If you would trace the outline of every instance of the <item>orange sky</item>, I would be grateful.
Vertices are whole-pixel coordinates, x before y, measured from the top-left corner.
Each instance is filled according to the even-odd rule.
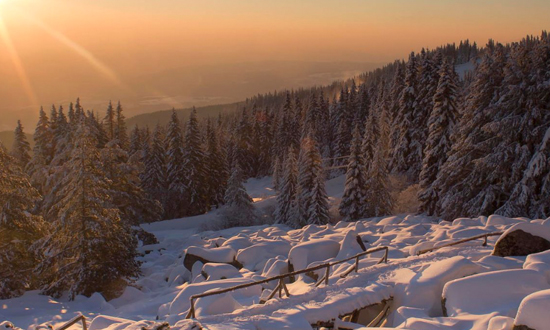
[[[468,38],[483,44],[490,38],[505,42],[516,40],[527,34],[539,34],[541,30],[550,28],[550,1],[485,0],[469,1],[434,0],[430,1],[400,0],[371,1],[367,0],[280,0],[276,1],[206,0],[197,1],[177,0],[0,0],[0,115],[0,130],[14,127],[14,117],[22,117],[30,123],[36,122],[24,116],[36,115],[39,104],[65,103],[77,96],[87,97],[90,104],[99,108],[111,98],[126,101],[129,114],[149,110],[140,106],[140,97],[180,97],[178,102],[156,105],[165,109],[180,104],[184,107],[183,97],[165,91],[166,85],[149,82],[144,77],[155,75],[156,79],[176,79],[170,76],[176,67],[181,76],[201,66],[212,71],[212,66],[227,66],[232,64],[265,61],[341,62],[384,63],[397,58],[404,58],[411,51]],[[193,87],[203,95],[210,85],[203,83]],[[220,95],[209,91],[213,100]],[[266,91],[250,90],[250,95]]]

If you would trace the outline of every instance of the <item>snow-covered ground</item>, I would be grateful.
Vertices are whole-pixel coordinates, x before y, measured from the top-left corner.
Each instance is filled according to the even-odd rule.
[[[505,218],[498,216],[437,222],[422,216],[403,215],[324,226],[307,226],[296,231],[282,225],[233,228],[219,231],[198,232],[210,221],[215,221],[217,213],[213,211],[205,215],[144,225],[144,229],[155,234],[160,244],[140,247],[143,275],[118,298],[107,302],[98,293],[89,298],[79,296],[75,301],[55,299],[30,292],[19,298],[0,301],[0,322],[7,320],[24,329],[34,329],[36,325],[47,323],[58,326],[80,313],[87,317],[92,329],[139,329],[152,326],[157,322],[168,322],[173,329],[194,329],[195,324],[207,329],[311,329],[310,324],[319,321],[328,321],[366,306],[393,298],[386,327],[426,330],[433,329],[510,329],[516,317],[524,324],[546,324],[541,311],[549,305],[550,253],[542,253],[525,257],[497,257],[490,254],[498,237],[489,238],[489,246],[483,248],[479,240],[417,256],[417,251],[480,234],[506,230],[516,224],[527,231],[538,228],[545,233],[550,227],[550,221]],[[314,286],[314,275],[300,275],[288,286],[291,296],[271,299],[264,304],[258,304],[275,288],[276,282],[259,285],[213,297],[202,298],[196,301],[196,320],[185,320],[191,295],[266,278],[288,272],[288,261],[298,270],[327,261],[341,260],[363,251],[356,239],[359,235],[366,248],[390,246],[388,264],[377,264],[383,252],[378,252],[361,260],[359,273],[352,273],[344,278],[339,277],[354,261],[333,267],[328,285]],[[246,186],[258,209],[274,206],[275,201],[269,178],[249,181]],[[328,181],[327,189],[333,203],[337,203],[343,189],[343,177]],[[186,252],[218,263],[195,262],[190,271],[183,265]],[[244,266],[240,270],[226,263],[234,260]],[[320,270],[316,275],[321,277],[325,270]]]

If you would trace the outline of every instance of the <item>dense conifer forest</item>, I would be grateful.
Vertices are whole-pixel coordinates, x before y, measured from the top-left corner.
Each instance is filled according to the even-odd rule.
[[[214,208],[223,208],[219,226],[226,227],[275,222],[296,228],[311,224],[325,224],[341,218],[348,221],[393,214],[403,192],[413,193],[418,201],[417,212],[445,219],[495,214],[513,217],[550,218],[550,37],[546,32],[505,45],[490,40],[483,49],[467,42],[409,54],[408,61],[397,61],[353,79],[328,86],[264,94],[248,99],[239,111],[220,113],[219,117],[199,119],[193,110],[188,118],[178,118],[175,110],[168,125],[127,128],[122,104],[111,105],[102,113],[86,110],[78,99],[67,109],[53,105],[50,111],[42,109],[34,132],[34,147],[32,151],[20,123],[15,128],[15,139],[10,152],[0,145],[0,236],[5,237],[0,244],[0,298],[15,297],[32,288],[54,296],[101,293],[114,298],[126,284],[140,275],[136,249],[139,224],[206,213]],[[278,202],[273,214],[257,214],[242,183],[249,178],[272,176]],[[324,181],[345,174],[345,190],[336,216],[330,209]],[[460,77],[454,67],[469,64],[474,68]]]

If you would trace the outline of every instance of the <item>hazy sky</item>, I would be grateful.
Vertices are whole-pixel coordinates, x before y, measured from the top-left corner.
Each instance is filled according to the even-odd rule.
[[[239,70],[247,70],[247,63],[274,61],[328,62],[354,62],[362,64],[339,66],[292,72],[291,67],[285,67],[277,78],[283,80],[288,76],[297,81],[299,74],[314,76],[324,72],[330,77],[338,77],[338,73],[363,69],[365,63],[383,63],[406,56],[411,51],[468,38],[483,45],[489,37],[502,42],[514,41],[528,34],[539,34],[542,29],[550,29],[550,1],[546,0],[473,0],[463,1],[437,0],[386,0],[382,1],[354,0],[280,0],[274,1],[212,0],[0,0],[0,130],[15,127],[14,118],[37,114],[38,105],[49,106],[53,103],[64,103],[80,95],[85,103],[100,110],[109,99],[121,99],[129,114],[152,109],[145,107],[143,99],[152,100],[157,109],[184,106],[199,100],[208,102],[232,101],[230,89],[218,94],[211,83],[213,79],[231,79],[227,76],[211,74],[222,69],[231,74],[232,63],[239,63]],[[176,92],[178,79],[182,80],[181,93]],[[258,63],[250,65],[251,71],[258,72]],[[253,83],[264,88],[277,88],[267,84]],[[250,90],[250,96],[266,90]],[[243,98],[240,90],[234,97]],[[252,78],[262,80],[260,73]],[[266,68],[276,71],[270,63]]]

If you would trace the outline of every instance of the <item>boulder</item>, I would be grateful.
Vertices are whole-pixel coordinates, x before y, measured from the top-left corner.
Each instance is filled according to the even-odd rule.
[[[492,254],[500,257],[513,256],[523,256],[544,251],[550,249],[550,241],[544,238],[532,234],[521,229],[517,229],[510,232],[505,233],[496,243]]]
[[[185,255],[183,263],[186,268],[191,271],[194,264],[198,261],[202,262],[203,264],[210,263],[223,263],[230,264],[239,269],[242,268],[242,264],[239,263],[235,258],[236,254],[235,250],[228,246],[221,247],[217,248],[204,248],[193,246],[185,250]]]

